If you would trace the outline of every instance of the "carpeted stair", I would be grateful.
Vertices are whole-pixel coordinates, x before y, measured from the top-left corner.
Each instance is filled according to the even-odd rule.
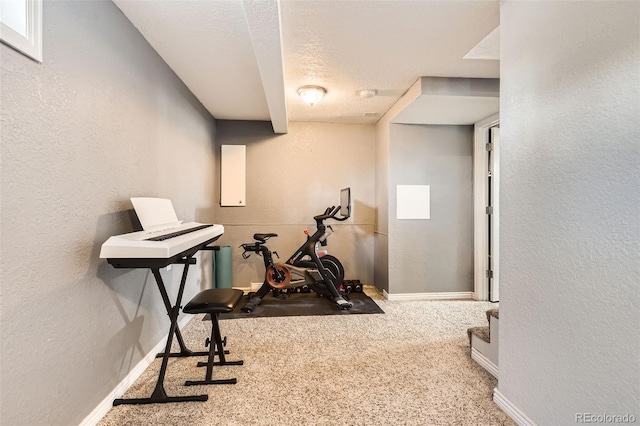
[[[499,310],[495,308],[486,311],[486,315],[489,325],[469,328],[467,332],[469,339],[471,350],[471,357],[496,378],[498,377],[498,338],[499,316]]]
[[[472,346],[472,336],[475,336],[488,343],[490,343],[490,326],[480,326],[478,327],[473,327],[468,329],[467,332],[469,340],[470,346]]]

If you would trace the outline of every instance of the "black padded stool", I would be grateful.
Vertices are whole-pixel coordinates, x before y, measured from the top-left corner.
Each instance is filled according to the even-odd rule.
[[[211,338],[204,343],[209,345],[209,350],[208,361],[205,363],[198,363],[198,367],[206,365],[207,369],[204,381],[186,381],[184,385],[233,384],[237,382],[236,378],[219,380],[212,380],[212,371],[214,365],[243,365],[243,361],[226,361],[223,347],[226,343],[226,338],[222,339],[218,320],[220,313],[225,313],[232,312],[242,297],[244,291],[235,289],[224,289],[218,288],[205,290],[199,293],[183,308],[183,312],[191,314],[210,314],[212,325]],[[213,362],[216,354],[219,358],[219,362]]]

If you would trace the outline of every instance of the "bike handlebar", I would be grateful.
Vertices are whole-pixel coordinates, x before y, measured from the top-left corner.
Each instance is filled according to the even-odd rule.
[[[325,220],[328,219],[333,219],[339,221],[343,221],[349,218],[347,217],[337,218],[336,216],[339,211],[341,210],[341,206],[330,206],[332,207],[327,207],[322,215],[320,215],[314,216],[314,220],[318,223],[320,223]]]

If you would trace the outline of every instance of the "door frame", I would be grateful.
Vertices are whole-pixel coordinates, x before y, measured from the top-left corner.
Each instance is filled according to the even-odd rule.
[[[489,284],[489,301],[494,302],[499,302],[499,283],[500,259],[499,252],[500,246],[499,242],[500,228],[499,224],[500,210],[500,203],[499,199],[500,187],[500,126],[490,127],[491,136],[490,141],[492,145],[491,158],[491,169],[492,173],[491,186],[491,224],[491,263],[490,268],[492,272],[491,280]]]
[[[474,124],[473,174],[474,196],[474,299],[486,301],[488,298],[489,284],[486,275],[488,268],[488,231],[485,225],[486,217],[486,201],[488,192],[487,173],[488,157],[486,145],[489,141],[490,128],[498,125],[500,121],[498,112]]]

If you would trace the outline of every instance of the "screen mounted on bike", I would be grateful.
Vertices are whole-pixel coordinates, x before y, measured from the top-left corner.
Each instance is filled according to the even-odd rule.
[[[351,209],[351,199],[350,188],[343,188],[340,192],[340,209],[339,214],[344,218],[350,217]]]

